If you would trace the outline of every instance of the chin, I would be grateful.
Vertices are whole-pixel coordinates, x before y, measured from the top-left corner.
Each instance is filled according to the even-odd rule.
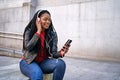
[[[45,29],[48,29],[50,27],[45,27]]]

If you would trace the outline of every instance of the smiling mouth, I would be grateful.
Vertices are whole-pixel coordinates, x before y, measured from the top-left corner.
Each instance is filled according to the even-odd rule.
[[[45,25],[46,28],[49,28],[49,25]]]
[[[50,24],[45,24],[45,26],[50,26]]]

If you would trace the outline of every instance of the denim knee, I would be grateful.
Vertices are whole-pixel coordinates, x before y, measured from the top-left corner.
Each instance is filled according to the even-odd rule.
[[[20,69],[22,73],[26,76],[30,78],[30,80],[43,80],[43,73],[41,69],[36,63],[32,63],[28,65],[25,60],[21,60],[20,63]]]
[[[35,70],[35,71],[31,73],[31,75],[30,79],[33,80],[43,80],[43,73],[41,71],[37,70]]]
[[[66,69],[66,64],[62,59],[58,59],[57,67],[59,67],[65,69]]]

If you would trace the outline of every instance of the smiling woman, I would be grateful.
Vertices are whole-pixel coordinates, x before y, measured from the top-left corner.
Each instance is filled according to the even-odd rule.
[[[48,29],[51,22],[50,15],[46,13],[44,14],[42,14],[41,17],[40,22],[41,20],[41,25],[43,28],[41,29]]]
[[[46,74],[53,73],[53,80],[63,80],[64,75],[66,67],[66,66],[65,62],[61,59],[57,59],[59,58],[66,54],[69,48],[69,46],[65,46],[59,51],[57,51],[57,45],[58,39],[57,34],[53,26],[50,13],[46,10],[41,10],[37,11],[33,18],[29,23],[25,29],[23,36],[23,52],[24,54],[21,61],[20,62],[20,68],[21,72],[32,80],[43,80],[43,74]]]

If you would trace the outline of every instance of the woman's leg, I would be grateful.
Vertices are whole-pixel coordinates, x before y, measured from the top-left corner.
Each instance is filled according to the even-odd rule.
[[[42,68],[43,73],[53,73],[53,80],[63,80],[64,75],[66,67],[66,66],[65,62],[61,59],[48,59],[44,61],[40,64],[41,70]]]
[[[26,76],[30,78],[30,80],[43,80],[43,75],[42,71],[37,63],[33,62],[31,64],[27,64],[25,60],[21,60],[20,63],[20,69],[22,73]]]

